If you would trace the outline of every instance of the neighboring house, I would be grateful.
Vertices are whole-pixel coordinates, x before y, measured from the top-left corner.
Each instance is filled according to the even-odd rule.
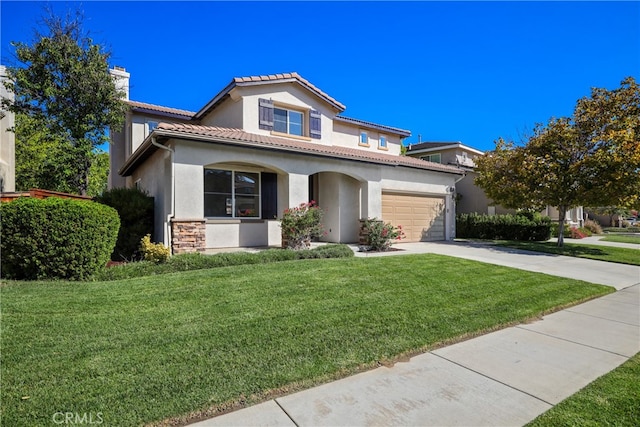
[[[297,74],[285,74],[235,78],[197,112],[192,112],[131,101],[123,132],[112,132],[110,187],[137,186],[148,191],[155,199],[155,239],[172,247],[174,253],[214,248],[246,246],[276,246],[282,244],[279,220],[284,210],[315,199],[325,213],[323,221],[326,234],[321,240],[332,242],[359,242],[360,220],[376,217],[403,227],[409,241],[453,239],[455,228],[453,192],[455,183],[464,173],[457,167],[427,162],[400,155],[402,140],[410,135],[409,131],[342,116],[345,106]],[[129,75],[124,69],[111,70],[127,100]]]
[[[15,114],[0,108],[0,192],[15,192],[15,136],[14,132],[8,130],[15,126]],[[9,99],[13,100],[13,93],[11,93],[4,87],[3,83],[6,78],[6,70],[5,66],[0,65],[0,99]]]
[[[422,142],[415,144],[408,144],[407,149],[407,156],[419,158],[423,160],[441,164],[458,166],[466,171],[466,176],[456,183],[456,213],[482,213],[491,215],[511,213],[515,211],[496,204],[486,196],[485,192],[474,183],[477,173],[475,169],[475,158],[483,155],[483,152],[458,142]],[[583,210],[582,206],[568,210],[566,217],[567,223],[571,226],[583,226]],[[556,208],[548,207],[541,211],[542,215],[548,216],[553,220],[557,220],[559,214]]]

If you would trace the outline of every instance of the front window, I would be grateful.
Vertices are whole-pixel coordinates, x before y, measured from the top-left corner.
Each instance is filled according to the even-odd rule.
[[[260,173],[210,169],[205,169],[204,174],[204,217],[241,218],[256,218],[260,217]]]
[[[304,114],[298,111],[279,108],[274,108],[274,124],[273,131],[301,136],[303,135],[304,127]]]

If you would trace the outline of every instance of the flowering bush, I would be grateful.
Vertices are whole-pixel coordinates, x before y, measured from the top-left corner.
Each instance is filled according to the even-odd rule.
[[[589,236],[591,234],[588,234],[588,230],[581,228],[572,227],[570,230],[570,238],[577,239],[582,239]]]
[[[310,203],[303,203],[294,208],[285,209],[281,222],[283,246],[294,250],[305,249],[309,247],[311,239],[315,237],[319,237],[323,232],[323,227],[321,223],[322,217],[322,211],[313,199]]]
[[[389,249],[393,243],[405,237],[401,224],[395,227],[390,223],[385,223],[382,221],[374,218],[363,221],[363,234],[367,236],[366,250],[373,251],[385,251]]]

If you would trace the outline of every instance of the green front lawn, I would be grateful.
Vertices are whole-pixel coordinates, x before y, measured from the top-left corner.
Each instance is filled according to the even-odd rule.
[[[636,265],[640,265],[640,251],[632,248],[624,248],[600,245],[576,244],[569,243],[565,240],[564,246],[560,247],[554,242],[501,241],[496,243],[497,245],[519,249],[583,258],[626,264]]]
[[[640,425],[640,352],[621,366],[590,384],[576,394],[566,399],[547,412],[541,415],[528,425],[528,427],[583,426],[625,426],[634,427]]]
[[[640,236],[636,235],[608,235],[603,238],[599,239],[603,241],[625,243],[640,244]]]
[[[220,268],[105,282],[10,282],[2,287],[2,317],[1,330],[2,366],[1,414],[3,425],[49,425],[57,412],[99,415],[104,425],[136,425],[176,417],[186,421],[188,414],[213,415],[216,411],[321,383],[434,347],[539,316],[546,312],[614,291],[609,287],[438,255],[404,256],[296,261]]]

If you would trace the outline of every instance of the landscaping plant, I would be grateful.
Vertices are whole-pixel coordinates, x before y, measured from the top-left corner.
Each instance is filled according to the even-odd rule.
[[[139,250],[140,246],[140,241],[146,234],[153,234],[154,230],[154,199],[148,195],[145,191],[135,188],[115,188],[105,192],[94,199],[98,202],[110,206],[117,210],[121,221],[121,226],[116,244],[110,259],[114,261],[128,261],[140,259],[141,257]]]
[[[105,266],[113,249],[120,224],[117,212],[113,208],[87,200],[73,200],[54,197],[43,199],[24,197],[9,203],[0,203],[0,215],[2,222],[0,250],[2,254],[2,276],[6,278],[31,280],[40,279],[60,279],[83,280],[90,277]]]
[[[158,264],[167,262],[170,256],[170,249],[162,244],[160,243],[153,243],[152,244],[149,233],[141,239],[140,246],[140,250],[142,254],[145,261],[149,261]]]
[[[367,236],[366,251],[386,251],[390,249],[391,245],[405,237],[401,224],[396,227],[389,223],[385,223],[377,218],[369,219],[364,220],[362,225],[363,229],[363,234]]]
[[[323,227],[321,223],[322,217],[322,210],[313,200],[307,203],[302,203],[297,207],[285,209],[281,222],[283,247],[296,250],[305,249],[309,247],[312,238],[316,238],[321,236],[323,232]]]

